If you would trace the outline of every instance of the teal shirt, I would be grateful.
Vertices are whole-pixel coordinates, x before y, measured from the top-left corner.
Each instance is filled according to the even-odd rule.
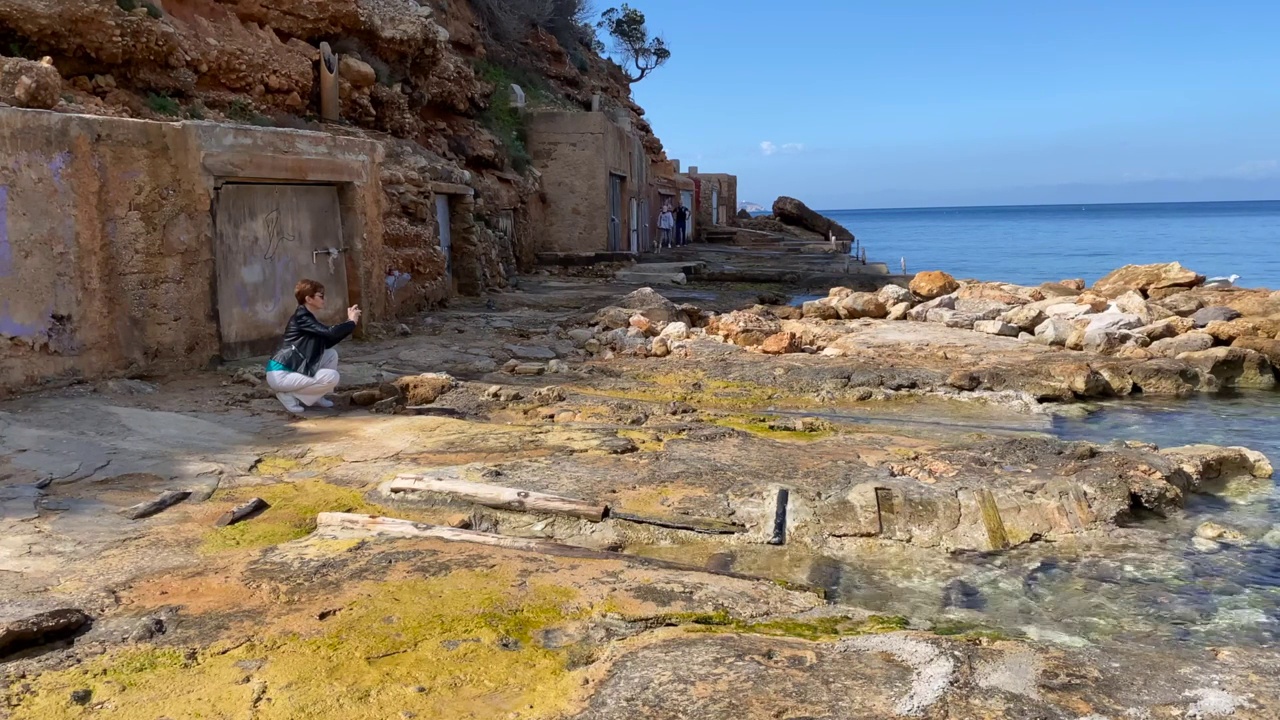
[[[288,372],[288,368],[273,359],[274,360],[269,361],[266,367],[267,372],[279,371],[283,371]]]

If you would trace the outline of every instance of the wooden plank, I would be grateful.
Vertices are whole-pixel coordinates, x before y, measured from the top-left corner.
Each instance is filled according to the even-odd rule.
[[[324,512],[317,516],[317,534],[369,536],[410,539],[434,539],[483,545],[569,558],[619,561],[642,566],[675,571],[703,573],[750,581],[775,582],[766,578],[725,571],[720,571],[653,558],[568,545],[545,540],[508,537],[490,533],[436,526],[401,519],[346,513]],[[825,598],[825,589],[811,585],[787,583],[787,589],[812,593]]]
[[[712,519],[682,516],[661,517],[637,515],[619,511],[610,507],[607,517],[611,519],[621,520],[660,527],[689,531],[706,534],[734,534],[746,532],[747,528],[742,525]]]
[[[120,511],[127,519],[135,520],[149,517],[183,501],[190,496],[190,491],[166,491],[154,500],[129,507]]]
[[[523,512],[542,512],[576,517],[595,522],[601,522],[607,511],[606,505],[582,500],[517,489],[458,480],[441,479],[414,475],[401,475],[389,484],[388,490],[392,492],[432,492],[447,495],[490,508]]]
[[[255,513],[266,509],[270,506],[264,500],[256,497],[228,511],[219,517],[215,524],[218,527],[225,527],[236,523]]]

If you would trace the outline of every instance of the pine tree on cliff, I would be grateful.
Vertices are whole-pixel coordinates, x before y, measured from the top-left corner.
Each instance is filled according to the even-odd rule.
[[[606,31],[615,43],[614,53],[621,58],[623,70],[630,82],[638,82],[667,61],[672,54],[665,40],[659,36],[650,37],[644,13],[624,3],[619,8],[611,8],[603,12],[598,27]],[[630,67],[635,67],[635,73],[630,71]]]

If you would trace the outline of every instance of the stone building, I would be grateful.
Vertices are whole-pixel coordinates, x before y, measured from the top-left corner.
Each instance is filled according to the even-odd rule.
[[[695,204],[690,206],[693,211],[696,227],[703,232],[716,226],[729,224],[737,211],[737,176],[728,174],[716,173],[700,173],[698,167],[689,167],[688,176],[695,186],[693,191]]]
[[[694,196],[697,186],[690,177],[680,172],[680,164],[678,160],[667,160],[651,164],[651,177],[653,185],[653,203],[654,213],[652,221],[653,227],[657,228],[657,217],[664,205],[668,205],[674,209],[683,204],[691,210],[686,228],[689,238],[694,237],[697,223],[692,211],[695,205]]]
[[[528,147],[534,166],[540,173],[546,199],[539,251],[552,253],[642,252],[650,248],[656,230],[657,196],[650,177],[650,163],[639,134],[633,131],[628,122],[601,111],[539,111],[528,114]]]

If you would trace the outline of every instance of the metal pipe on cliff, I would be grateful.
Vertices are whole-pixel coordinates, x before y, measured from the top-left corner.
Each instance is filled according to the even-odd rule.
[[[327,42],[322,42],[320,46],[320,111],[321,119],[327,122],[337,122],[340,118],[338,70],[339,70],[339,59]]]

